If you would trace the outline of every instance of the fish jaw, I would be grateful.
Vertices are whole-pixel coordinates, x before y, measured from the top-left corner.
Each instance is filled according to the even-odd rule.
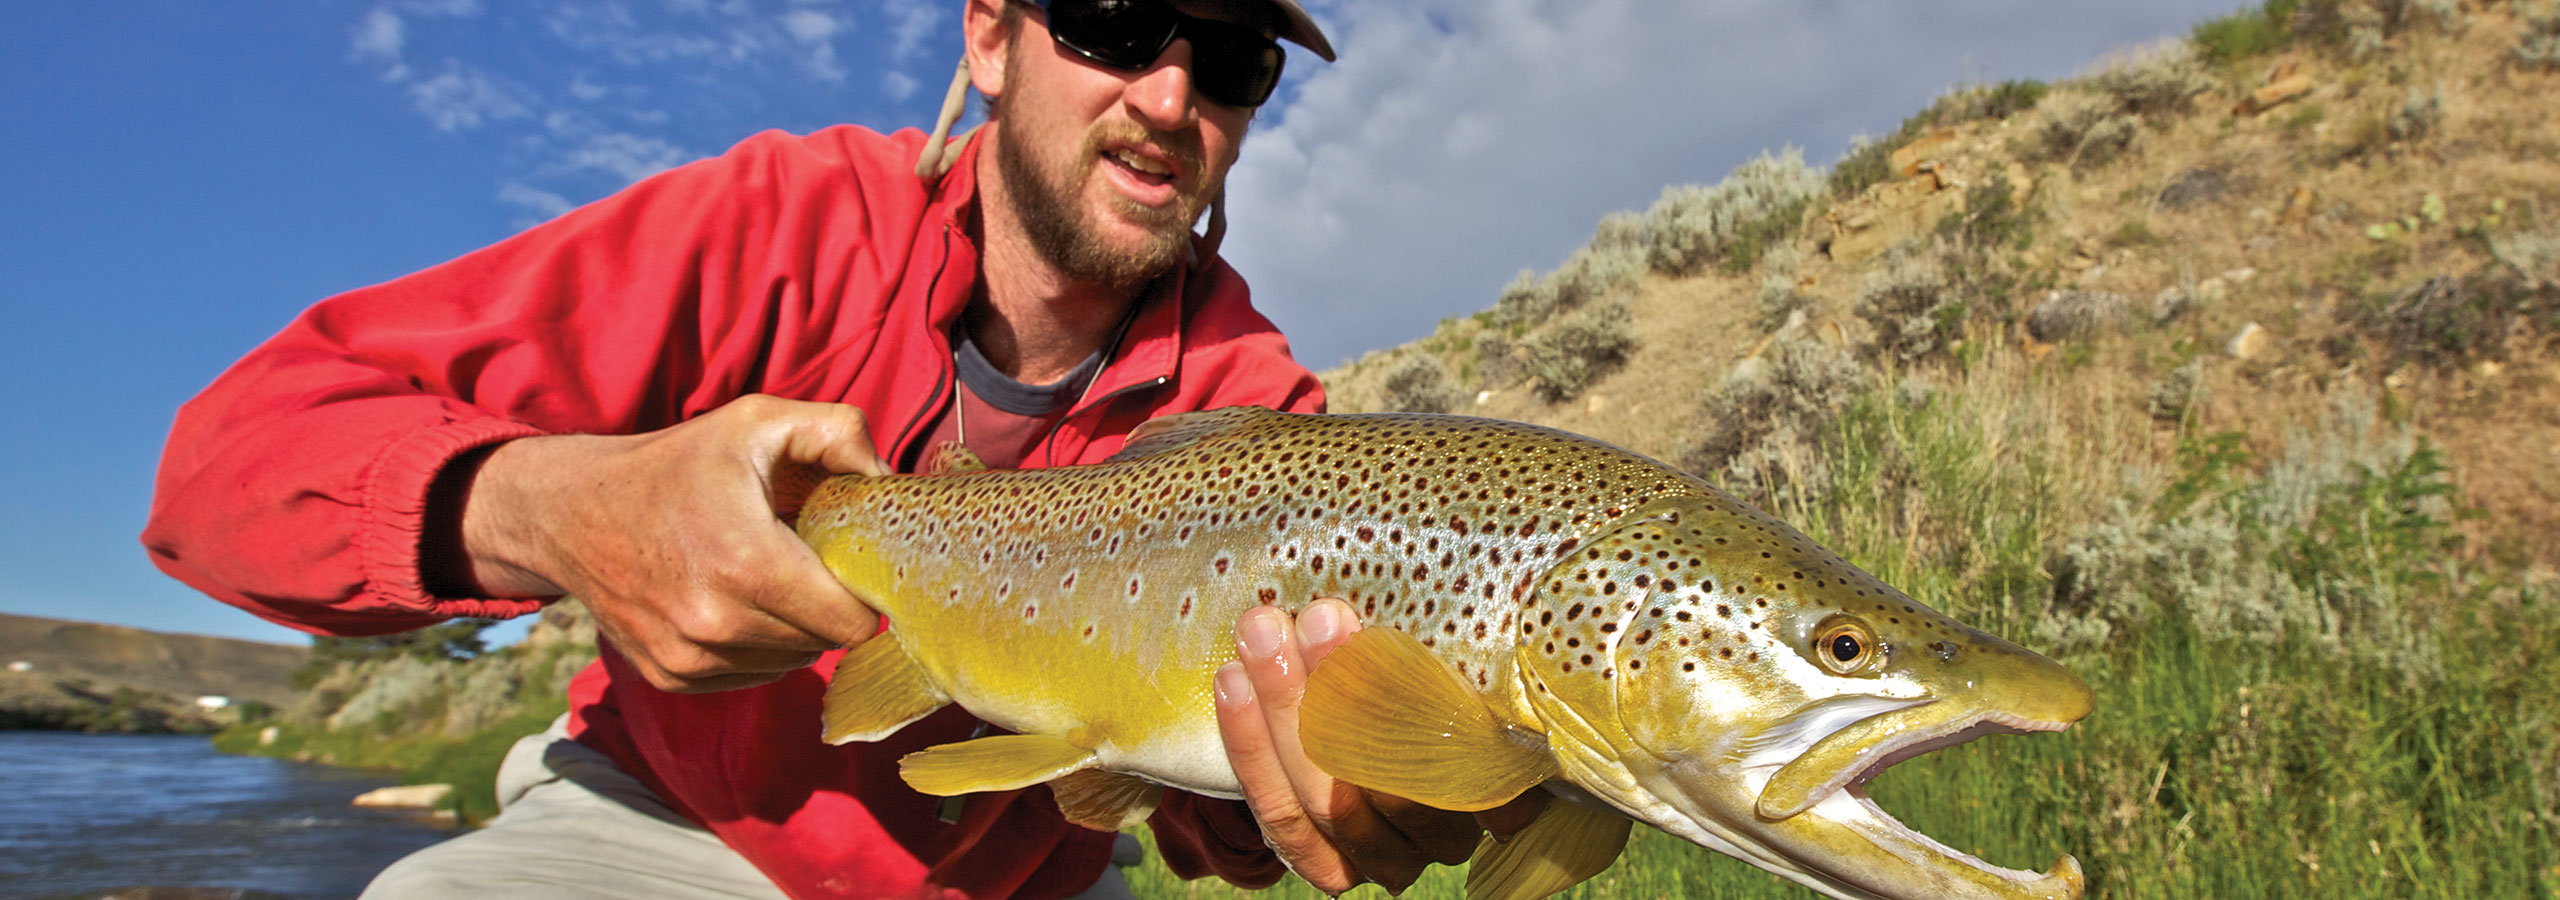
[[[2076,858],[2060,855],[2044,872],[2009,869],[1954,849],[1904,825],[1876,805],[1856,783],[1827,794],[1809,810],[1784,820],[1766,820],[1753,810],[1754,777],[1733,778],[1729,764],[1710,764],[1698,759],[1631,759],[1632,779],[1645,786],[1654,808],[1644,819],[1666,831],[1736,857],[1829,896],[1849,900],[1918,900],[1935,897],[1962,900],[2077,900],[2085,891],[2085,876]]]
[[[1987,735],[2061,731],[2093,710],[2095,698],[2086,683],[2060,665],[1987,636],[1970,648],[1975,666],[1961,683],[1940,683],[1927,672],[1913,672],[1878,685],[1900,689],[1890,695],[1844,694],[1810,702],[1740,739],[1690,752],[1624,753],[1633,777],[1676,814],[1656,824],[1685,838],[1714,833],[1720,843],[1745,845],[1753,852],[1735,854],[1783,876],[1841,898],[1979,898],[1985,900],[2072,900],[2082,895],[2086,882],[2077,860],[2064,854],[2043,872],[2005,868],[1964,853],[1902,824],[1868,798],[1863,786],[1894,764]]]

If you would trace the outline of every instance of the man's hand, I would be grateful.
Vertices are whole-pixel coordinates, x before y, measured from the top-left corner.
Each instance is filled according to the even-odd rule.
[[[1467,860],[1488,827],[1504,837],[1526,826],[1544,804],[1545,791],[1533,790],[1504,807],[1474,815],[1431,808],[1336,781],[1307,760],[1297,738],[1298,708],[1309,668],[1361,627],[1348,604],[1327,598],[1309,605],[1293,622],[1286,611],[1265,605],[1248,610],[1237,625],[1239,661],[1221,668],[1216,675],[1217,714],[1222,737],[1246,799],[1264,831],[1265,841],[1291,869],[1321,891],[1337,895],[1363,882],[1375,882],[1397,893],[1417,879],[1429,863],[1457,864]]]
[[[861,411],[850,406],[790,401],[755,394],[665,430],[630,436],[563,435],[520,439],[498,446],[480,466],[463,501],[462,533],[473,576],[484,591],[503,596],[576,596],[592,609],[605,636],[653,685],[668,691],[703,692],[758,686],[811,663],[820,652],[866,640],[878,629],[876,615],[842,588],[776,511],[794,511],[826,474],[886,472],[873,453]]]

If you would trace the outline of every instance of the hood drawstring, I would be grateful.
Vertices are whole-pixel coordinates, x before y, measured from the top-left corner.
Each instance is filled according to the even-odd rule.
[[[931,134],[920,151],[915,170],[918,177],[928,182],[936,181],[949,170],[958,154],[959,147],[967,141],[968,133],[955,138],[950,135],[950,130],[963,114],[970,82],[970,66],[964,54],[959,62]]]

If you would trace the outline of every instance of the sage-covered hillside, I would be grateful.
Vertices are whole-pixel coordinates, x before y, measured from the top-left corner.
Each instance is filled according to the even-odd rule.
[[[2009,82],[1955,90],[1825,170],[1775,151],[1714,185],[1669,187],[1653,207],[1604,218],[1589,244],[1549,271],[1526,271],[1478,314],[1325,375],[1339,411],[1418,409],[1526,419],[1599,436],[1705,474],[1930,605],[2066,662],[2098,687],[2098,712],[2066,734],[1990,738],[1900,764],[1871,786],[1882,807],[1923,831],[2003,866],[2041,868],[2066,851],[2085,863],[2092,896],[2114,898],[2560,897],[2560,603],[2551,596],[2560,542],[2560,191],[2560,6],[2442,0],[2279,0],[2196,26],[2189,39],[2125,54],[2060,83]],[[1749,866],[1641,828],[1629,856],[1571,897],[1812,897]],[[1154,871],[1140,880],[1142,897],[1230,894]],[[1461,897],[1461,873],[1436,873],[1405,896]]]

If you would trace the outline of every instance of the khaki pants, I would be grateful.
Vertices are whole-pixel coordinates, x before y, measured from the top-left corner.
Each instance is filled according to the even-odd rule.
[[[515,898],[738,900],[783,900],[784,894],[713,834],[681,817],[603,755],[566,738],[564,717],[545,732],[522,739],[511,748],[496,778],[501,813],[484,828],[429,847],[396,862],[374,878],[362,900],[440,900],[457,897],[484,900]],[[1072,900],[1125,900],[1132,896],[1116,864],[1092,887]],[[1134,840],[1124,835],[1114,862],[1133,861]]]

